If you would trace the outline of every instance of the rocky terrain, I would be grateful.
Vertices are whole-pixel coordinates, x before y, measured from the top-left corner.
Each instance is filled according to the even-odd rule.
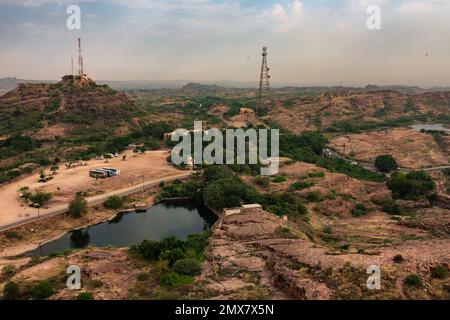
[[[45,127],[49,133],[53,130],[47,128],[56,127],[54,133],[61,134],[61,128],[65,125],[95,125],[99,126],[108,122],[121,122],[125,120],[131,120],[133,107],[132,103],[123,93],[118,93],[107,86],[100,86],[85,75],[80,78],[71,76],[64,76],[61,81],[55,84],[19,84],[17,88],[0,97],[0,130],[9,133],[16,131],[25,131],[31,127]]]
[[[439,115],[448,115],[448,109],[450,105],[450,92],[431,92],[412,95],[408,95],[390,90],[384,91],[358,91],[330,92],[296,96],[281,99],[275,98],[273,106],[268,113],[267,118],[292,131],[298,133],[309,130],[326,129],[339,129],[339,122],[354,121],[359,125],[366,123],[374,125],[385,125],[387,121],[402,118],[416,118],[422,116],[435,117]]]
[[[450,260],[450,243],[448,239],[432,239],[420,242],[414,241],[405,241],[399,244],[380,247],[370,252],[347,250],[337,250],[311,240],[293,224],[262,210],[244,210],[240,213],[226,217],[215,227],[202,280],[205,297],[213,299],[284,299],[288,298],[312,300],[321,299],[408,299],[449,298],[449,280],[441,280],[433,277],[433,268],[440,266],[448,271]],[[381,269],[381,290],[369,290],[366,286],[368,276],[365,270],[371,265],[378,265]],[[411,286],[405,279],[412,274],[419,274],[424,283],[417,287]],[[402,261],[393,258],[399,255],[403,257]],[[376,235],[376,230],[372,230],[372,234]]]
[[[389,154],[395,158],[399,166],[408,168],[417,169],[440,166],[449,165],[450,145],[444,144],[442,146],[438,144],[432,135],[408,129],[395,129],[391,130],[376,131],[360,134],[351,134],[342,136],[332,140],[330,146],[340,153],[360,161],[373,163],[377,156]]]

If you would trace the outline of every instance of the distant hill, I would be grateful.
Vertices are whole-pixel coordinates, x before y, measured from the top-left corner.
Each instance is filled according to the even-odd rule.
[[[208,85],[196,83],[188,83],[188,84],[182,87],[181,89],[187,91],[195,92],[200,94],[205,93],[217,93],[220,89],[220,87],[216,85]]]

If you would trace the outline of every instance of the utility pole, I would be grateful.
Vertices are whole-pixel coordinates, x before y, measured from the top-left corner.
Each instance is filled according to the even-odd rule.
[[[261,106],[262,108],[263,99],[270,99],[270,77],[269,73],[270,69],[268,68],[267,59],[268,54],[267,51],[267,47],[263,47],[262,60],[259,88],[257,104],[257,112]]]

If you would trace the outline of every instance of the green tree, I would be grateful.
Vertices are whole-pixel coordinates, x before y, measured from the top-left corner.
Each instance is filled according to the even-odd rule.
[[[69,215],[73,218],[78,218],[86,214],[87,212],[87,202],[84,198],[84,197],[78,194],[77,194],[74,199],[70,202],[69,207]]]
[[[189,258],[185,259],[177,260],[173,266],[174,271],[175,271],[180,274],[191,276],[199,275],[201,272],[201,265],[199,261],[195,259],[192,259]]]
[[[29,196],[29,199],[32,203],[37,204],[41,207],[47,204],[52,200],[53,196],[53,194],[51,193],[43,192],[39,191],[34,194]]]
[[[54,294],[55,293],[53,289],[47,281],[43,281],[39,283],[32,287],[31,292],[33,299],[38,300],[44,300],[48,298]]]
[[[19,298],[19,287],[17,283],[10,281],[5,286],[3,290],[3,299],[6,300],[18,300]]]
[[[104,205],[106,208],[115,210],[119,209],[123,207],[123,200],[121,197],[117,196],[114,195],[107,198],[107,199],[104,203]]]
[[[416,200],[425,197],[435,190],[436,186],[434,182],[430,176],[426,172],[422,171],[416,171],[406,174],[398,172],[393,174],[387,183],[388,188],[392,191],[394,198],[398,198],[410,200]]]
[[[398,165],[395,159],[390,155],[380,155],[375,159],[375,163],[374,164],[376,168],[383,172],[389,172],[394,171],[398,169]]]

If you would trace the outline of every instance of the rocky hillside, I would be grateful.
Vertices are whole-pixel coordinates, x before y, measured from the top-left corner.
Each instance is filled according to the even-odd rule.
[[[416,120],[421,121],[439,119],[448,121],[450,104],[450,92],[430,92],[411,95],[404,94],[391,90],[382,91],[350,91],[292,95],[290,97],[284,96],[275,99],[274,104],[270,109],[267,118],[286,128],[298,133],[308,130],[322,129],[332,131],[351,131],[365,125],[375,126],[379,125],[396,126]]]
[[[81,77],[64,76],[61,81],[55,84],[19,84],[17,88],[0,97],[0,131],[7,133],[20,132],[35,128],[54,125],[58,123],[94,125],[110,122],[119,122],[132,118],[133,105],[124,94],[118,93],[105,85],[101,86],[97,84],[85,75]]]

